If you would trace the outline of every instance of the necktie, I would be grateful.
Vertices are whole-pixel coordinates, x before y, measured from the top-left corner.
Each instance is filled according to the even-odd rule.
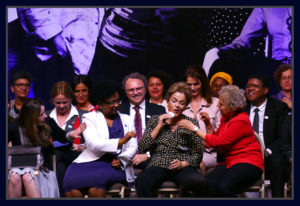
[[[74,130],[78,128],[80,125],[79,118],[77,117],[74,123]],[[74,142],[72,143],[76,144],[80,144],[80,138],[74,138]]]
[[[137,138],[138,142],[139,142],[142,136],[142,123],[141,116],[139,110],[139,106],[136,105],[134,108],[136,112],[134,120],[134,125],[136,130]]]
[[[253,127],[254,131],[258,134],[259,134],[259,117],[258,112],[260,111],[257,107],[255,110],[254,108],[255,116],[254,114]]]

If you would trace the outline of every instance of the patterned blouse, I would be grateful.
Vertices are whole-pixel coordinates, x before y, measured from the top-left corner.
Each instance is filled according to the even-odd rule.
[[[151,134],[153,130],[156,126],[158,122],[159,116],[154,114],[147,124],[146,130],[138,146],[139,152],[144,153],[151,150],[151,155],[150,162],[147,167],[156,166],[165,168],[169,168],[170,162],[176,159],[183,161],[187,161],[191,167],[199,168],[199,165],[202,160],[203,149],[203,145],[202,139],[196,136],[195,132],[186,129],[178,128],[173,132],[169,125],[165,125],[161,130],[156,139],[152,138]],[[197,120],[191,118],[184,115],[182,115],[184,119],[186,119],[192,122],[196,125],[198,125]]]

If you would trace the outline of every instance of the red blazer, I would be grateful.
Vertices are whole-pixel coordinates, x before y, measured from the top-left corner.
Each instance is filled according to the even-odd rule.
[[[261,152],[261,148],[254,134],[249,118],[248,114],[246,112],[242,112],[228,121],[223,116],[221,119],[221,123],[218,129],[215,133],[211,134],[206,134],[206,146],[209,147],[218,148],[221,154],[224,158],[227,169],[234,165],[238,163],[248,163],[256,166],[264,170],[264,161]]]

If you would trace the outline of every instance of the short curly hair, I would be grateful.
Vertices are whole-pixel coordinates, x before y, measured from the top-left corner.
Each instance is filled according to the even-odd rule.
[[[99,102],[104,102],[108,99],[112,97],[116,92],[120,95],[120,100],[121,98],[121,89],[116,81],[108,79],[98,81],[94,88],[93,93],[94,94],[92,100],[94,104],[99,104]]]
[[[164,88],[163,91],[163,95],[164,97],[168,89],[173,82],[173,78],[167,73],[165,71],[159,70],[154,70],[156,71],[151,71],[147,76],[148,84],[151,77],[154,77],[160,79],[160,80],[163,84]]]
[[[280,82],[281,81],[282,73],[290,69],[292,70],[292,65],[290,64],[281,64],[278,68],[274,73],[274,78],[277,85],[279,89],[281,89]]]
[[[32,81],[32,77],[30,73],[24,70],[20,70],[15,73],[13,75],[10,80],[10,84],[13,85],[14,85],[16,81],[20,79],[24,79],[28,80],[28,81],[30,85]]]
[[[166,100],[169,101],[172,95],[176,92],[183,93],[185,95],[186,99],[186,104],[187,106],[190,102],[192,98],[192,93],[191,88],[186,84],[188,83],[182,82],[176,82],[172,84],[168,90],[166,94]]]
[[[220,95],[219,98],[222,98],[224,101],[225,106],[229,109],[233,111],[243,110],[243,109],[246,105],[246,101],[245,90],[241,89],[237,86],[233,85],[225,85],[227,86],[223,86],[220,91]]]

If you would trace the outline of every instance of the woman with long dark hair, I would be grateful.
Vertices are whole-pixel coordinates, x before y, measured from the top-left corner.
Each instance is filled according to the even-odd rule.
[[[205,131],[216,130],[220,123],[221,115],[218,107],[217,106],[218,102],[218,98],[212,96],[208,78],[207,77],[204,70],[201,66],[195,65],[191,65],[193,66],[189,66],[185,73],[185,81],[190,87],[192,91],[192,98],[190,104],[188,105],[183,113],[187,116],[193,118],[197,120],[200,128]],[[201,171],[205,175],[208,168],[213,168],[216,164],[216,158],[217,154],[215,150],[211,148],[205,148],[205,150],[203,153],[203,158],[200,164]],[[203,116],[209,116],[210,125],[208,121],[203,121]],[[212,126],[208,128],[206,125]]]
[[[15,127],[8,127],[10,128],[8,136],[10,141],[12,142],[12,146],[23,145],[40,146],[44,161],[42,166],[38,173],[32,167],[18,168],[12,168],[9,173],[8,190],[8,198],[20,198],[22,195],[22,183],[24,184],[26,196],[31,198],[52,197],[59,197],[58,185],[55,172],[53,170],[51,162],[51,157],[54,153],[54,148],[50,138],[51,131],[49,126],[46,124],[45,120],[47,117],[42,100],[33,98],[35,99],[27,99],[24,103],[21,109]]]

